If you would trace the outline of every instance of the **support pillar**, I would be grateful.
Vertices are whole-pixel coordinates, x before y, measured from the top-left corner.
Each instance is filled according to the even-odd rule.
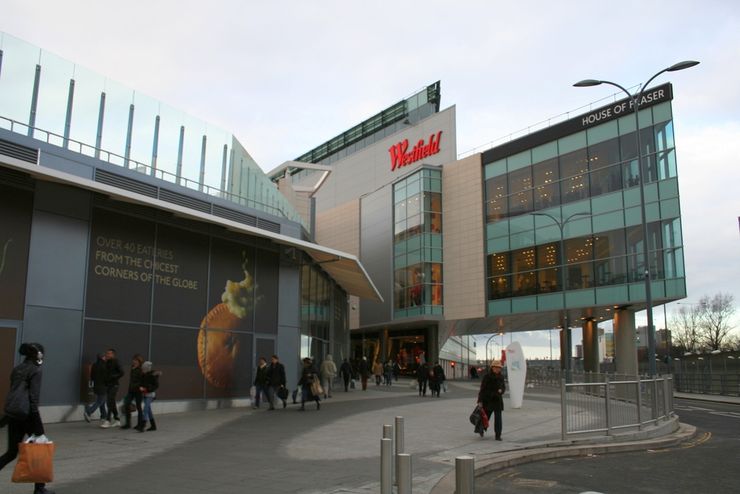
[[[583,325],[583,345],[584,371],[597,373],[600,371],[599,360],[600,362],[599,355],[598,326],[596,321],[592,319],[587,319]]]
[[[635,312],[628,309],[615,309],[614,314],[613,326],[614,328],[614,334],[616,369],[617,374],[622,374],[632,376],[636,376],[638,372],[637,347],[636,339],[635,318]]]
[[[561,329],[559,332],[560,350],[560,366],[561,370],[566,371],[566,356],[568,353],[566,350],[568,345],[567,340],[567,333],[565,329]]]

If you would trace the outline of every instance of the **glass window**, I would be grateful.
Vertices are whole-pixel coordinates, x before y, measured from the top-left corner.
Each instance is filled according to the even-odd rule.
[[[559,266],[558,243],[549,243],[537,247],[537,266],[540,268],[538,272],[538,289],[539,293],[547,293],[560,290]]]
[[[49,142],[58,146],[63,146],[63,138],[64,133],[70,82],[73,74],[73,64],[46,52],[41,52],[41,69],[39,91],[37,105],[36,121],[35,126],[40,129],[56,134],[58,136],[49,136]],[[46,141],[46,134],[37,132],[34,136]]]
[[[510,252],[496,253],[488,255],[489,288],[488,295],[489,300],[501,298],[506,298],[511,296],[510,287],[510,276],[507,275],[510,271]]]
[[[593,286],[593,270],[591,261],[593,257],[593,236],[570,239],[565,241],[565,252],[567,265],[566,276],[566,286],[571,290],[585,288]]]
[[[0,108],[2,108],[2,116],[25,124],[29,123],[30,111],[37,63],[40,53],[40,49],[4,33],[0,33],[0,38],[3,55],[0,80]],[[16,132],[23,132],[27,129],[16,129]]]
[[[534,193],[534,210],[546,209],[546,208],[559,205],[560,201],[558,162],[557,157],[533,165],[533,179],[535,188]]]
[[[513,294],[517,296],[536,293],[537,281],[537,276],[535,271],[536,265],[535,257],[536,253],[535,248],[526,248],[517,250],[512,252],[512,272]]]
[[[113,153],[118,156],[109,156],[105,153],[103,158],[114,164],[124,166],[123,157],[125,153],[126,141],[128,129],[129,112],[133,96],[133,91],[107,79],[105,85],[105,95],[106,93],[101,145],[101,149],[108,152]]]
[[[600,286],[625,283],[627,279],[624,230],[620,229],[598,234],[594,236],[594,257],[596,260],[594,264],[594,281],[596,286]]]
[[[130,159],[148,166],[152,159],[156,118],[158,114],[158,103],[152,99],[144,96],[134,94],[134,103],[135,107],[132,131]],[[139,171],[149,172],[145,169]],[[137,166],[132,163],[132,167]]]
[[[498,177],[486,180],[485,184],[486,188],[486,217],[488,223],[494,222],[504,218],[508,217],[508,203],[507,199],[508,191],[508,184],[505,177]]]
[[[586,150],[585,148],[560,156],[561,186],[561,202],[564,204],[584,199],[589,196],[588,172],[588,159]]]
[[[620,151],[619,146],[619,139],[611,139],[588,147],[589,161],[589,166],[592,171],[590,183],[591,187],[591,196],[595,196],[606,193],[622,189],[622,172],[619,162]]]
[[[89,156],[95,156],[94,147],[96,143],[98,118],[99,114],[101,94],[104,86],[104,77],[76,65],[74,77],[75,86],[72,115],[70,129],[70,139],[87,145],[82,147],[75,143],[70,143],[69,147],[74,151],[78,151]]]
[[[530,166],[509,173],[509,191],[511,195],[509,197],[509,212],[510,216],[514,216],[528,213],[532,211],[533,200],[532,181],[532,169]]]

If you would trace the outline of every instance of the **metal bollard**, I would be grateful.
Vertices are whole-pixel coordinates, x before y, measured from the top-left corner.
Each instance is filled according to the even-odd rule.
[[[456,482],[456,489],[455,494],[474,494],[475,490],[474,471],[474,458],[470,456],[461,456],[455,458]]]
[[[399,486],[398,473],[400,468],[399,463],[398,455],[404,452],[405,447],[404,442],[404,418],[401,416],[396,416],[395,419],[395,466],[394,485]]]
[[[384,424],[383,427],[383,438],[393,440],[393,425]],[[391,478],[394,486],[396,485],[393,479],[395,475],[395,457],[393,451],[393,447],[392,445],[391,452],[392,457],[391,460]],[[391,444],[393,445],[392,441]]]
[[[381,450],[380,475],[381,473],[380,490],[380,494],[392,494],[392,474],[391,470],[392,464],[392,440],[388,438],[381,438]]]
[[[411,454],[400,453],[396,455],[397,465],[396,478],[398,487],[397,494],[412,494],[412,471]]]

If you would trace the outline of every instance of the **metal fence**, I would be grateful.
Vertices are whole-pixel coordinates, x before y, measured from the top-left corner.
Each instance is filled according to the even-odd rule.
[[[731,396],[740,396],[740,374],[723,374],[701,373],[678,373],[674,375],[674,381],[675,391],[689,393],[709,394]]]
[[[669,419],[673,414],[673,376],[663,376],[652,379],[642,379],[638,376],[623,376],[591,373],[593,374],[574,374],[571,382],[560,379],[561,401],[562,439],[583,434],[602,434],[609,435],[622,429],[640,429],[646,425]]]

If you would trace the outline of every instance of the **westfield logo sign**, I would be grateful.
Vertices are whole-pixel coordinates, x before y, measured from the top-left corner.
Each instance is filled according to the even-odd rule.
[[[436,134],[429,135],[429,141],[427,142],[423,139],[419,140],[413,148],[409,151],[409,140],[405,139],[390,147],[389,150],[391,161],[391,171],[411,164],[429,156],[439,153],[440,149],[440,142],[442,131],[440,131]]]

